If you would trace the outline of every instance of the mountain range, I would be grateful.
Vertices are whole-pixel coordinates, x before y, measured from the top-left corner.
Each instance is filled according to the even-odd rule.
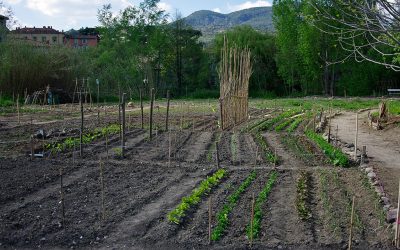
[[[185,23],[193,28],[193,29],[202,31],[203,36],[203,41],[207,41],[211,40],[217,34],[225,31],[236,26],[244,25],[248,25],[259,31],[274,31],[273,23],[272,18],[272,7],[258,7],[238,11],[227,14],[223,14],[207,10],[203,10],[197,11],[188,16],[184,19]]]

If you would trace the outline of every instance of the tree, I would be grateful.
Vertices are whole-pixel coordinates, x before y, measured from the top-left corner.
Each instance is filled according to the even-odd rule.
[[[341,62],[350,58],[354,58],[357,62],[368,61],[374,63],[379,64],[396,71],[400,71],[400,11],[399,1],[383,0],[360,0],[354,1],[334,0],[326,1],[314,0],[310,2],[316,11],[314,15],[310,15],[305,17],[308,21],[322,32],[335,36],[341,48],[347,54],[342,58],[331,63]]]

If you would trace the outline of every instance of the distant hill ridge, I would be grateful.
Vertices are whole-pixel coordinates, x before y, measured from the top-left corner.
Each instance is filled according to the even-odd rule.
[[[274,31],[272,19],[272,7],[258,7],[238,11],[227,14],[223,14],[207,10],[203,10],[197,11],[193,13],[184,19],[186,24],[192,27],[193,29],[200,30],[205,38],[209,37],[210,38],[214,37],[218,33],[223,32],[227,30],[236,26],[244,25],[248,25],[259,31]]]

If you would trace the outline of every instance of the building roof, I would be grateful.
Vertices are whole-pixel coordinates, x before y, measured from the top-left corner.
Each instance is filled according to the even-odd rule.
[[[9,20],[9,18],[5,16],[1,15],[0,14],[0,19],[7,20]]]
[[[100,37],[97,35],[83,35],[77,34],[79,35],[66,35],[65,37],[68,39],[97,39]]]
[[[63,34],[63,33],[52,28],[52,26],[43,26],[43,28],[38,28],[34,27],[32,28],[26,27],[22,28],[18,28],[15,30],[11,31],[11,33],[16,34]]]

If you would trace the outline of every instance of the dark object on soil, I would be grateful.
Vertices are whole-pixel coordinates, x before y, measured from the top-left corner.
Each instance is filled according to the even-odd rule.
[[[39,129],[34,135],[35,138],[41,139],[45,137],[45,133],[43,129]]]
[[[52,97],[54,104],[62,104],[69,103],[73,102],[71,97],[67,92],[62,89],[51,89]],[[43,104],[44,99],[45,95],[45,90],[38,90],[40,91],[36,91],[32,94],[27,96],[25,100],[25,104]]]

